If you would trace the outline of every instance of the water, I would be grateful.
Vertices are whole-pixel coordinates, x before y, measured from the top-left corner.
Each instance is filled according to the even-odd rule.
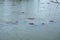
[[[21,0],[23,1],[17,0],[19,1],[13,0],[0,0],[0,40],[60,40],[60,30],[59,32],[60,28],[60,4],[59,3],[55,3],[49,2],[52,0]],[[35,25],[30,25],[29,23],[33,23]],[[54,22],[50,22],[50,20],[54,20]],[[57,2],[54,0],[53,0],[53,1]]]

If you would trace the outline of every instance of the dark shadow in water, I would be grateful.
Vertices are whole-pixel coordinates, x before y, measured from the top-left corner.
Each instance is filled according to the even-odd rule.
[[[20,12],[23,14],[24,14],[24,12]]]
[[[37,18],[35,18],[28,18],[26,19],[33,20]]]
[[[56,3],[60,3],[60,2],[56,1],[57,2],[51,1],[49,2]]]
[[[50,20],[49,22],[54,22],[54,20]]]
[[[29,23],[29,25],[34,25],[34,23]]]
[[[45,23],[40,23],[43,25],[45,25]]]

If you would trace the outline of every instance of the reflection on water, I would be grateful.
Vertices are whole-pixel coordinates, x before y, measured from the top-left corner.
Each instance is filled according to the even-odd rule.
[[[51,0],[0,0],[0,40],[60,40],[59,36],[60,38],[60,30],[59,32],[60,28],[60,10],[59,12],[60,8],[60,5],[57,3],[52,3]],[[57,0],[53,0],[54,2]],[[57,6],[58,4],[58,8]]]

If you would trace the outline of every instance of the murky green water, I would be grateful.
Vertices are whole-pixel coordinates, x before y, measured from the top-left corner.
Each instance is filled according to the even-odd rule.
[[[15,1],[17,0],[0,0],[0,40],[60,40],[60,30],[59,32],[60,28],[60,4],[58,3],[54,3],[50,1],[52,0],[21,0],[23,1],[19,0]],[[51,21],[52,19],[52,23]]]

